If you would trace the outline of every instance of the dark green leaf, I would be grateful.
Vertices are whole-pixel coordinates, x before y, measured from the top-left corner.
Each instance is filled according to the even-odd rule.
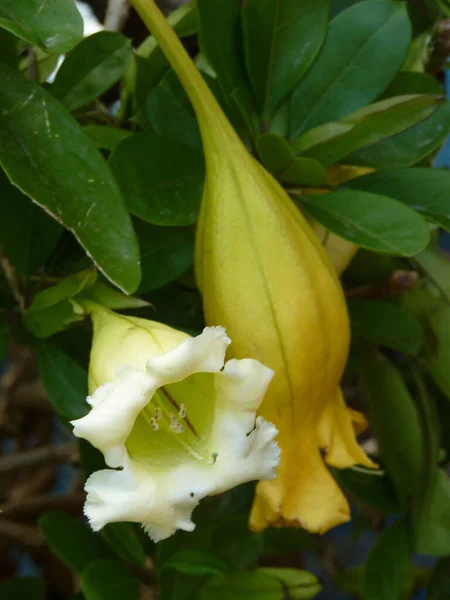
[[[131,41],[120,34],[112,31],[100,31],[84,39],[68,54],[58,71],[51,89],[52,93],[71,110],[84,106],[102,94],[115,84],[124,72],[131,58]]]
[[[164,563],[163,569],[171,569],[189,575],[197,576],[216,575],[225,572],[228,568],[226,563],[218,557],[211,553],[199,550],[186,550],[175,553],[171,556],[169,560]]]
[[[201,589],[198,595],[198,600],[283,600],[286,596],[286,587],[283,580],[279,578],[279,573],[275,578],[272,573],[273,569],[268,569],[268,574],[265,573],[266,569],[262,569],[254,571],[236,574],[216,576],[208,581]],[[321,588],[314,576],[305,572],[298,572],[301,573],[298,583],[288,588],[289,597],[294,600],[309,599],[317,595]]]
[[[439,290],[449,305],[450,303],[450,261],[447,257],[440,253],[438,248],[434,248],[431,246],[416,256],[414,259],[427,276],[435,285]]]
[[[257,569],[259,573],[275,578],[281,583],[287,596],[293,600],[297,599],[314,597],[320,590],[320,586],[316,577],[312,574],[306,571],[298,569],[281,567],[265,567]]]
[[[2,0],[0,7],[0,26],[6,29],[32,45],[36,44],[45,50],[59,54],[65,53],[77,44],[83,38],[83,20],[73,0],[48,0],[43,4],[41,0],[28,0],[24,1],[8,0]]]
[[[423,506],[423,511],[420,517],[420,526],[416,530],[415,549],[418,553],[439,556],[446,556],[450,554],[450,533],[449,529],[450,515],[450,481],[448,475],[440,469],[436,469],[426,502]]]
[[[86,600],[138,600],[139,586],[139,581],[120,561],[98,560],[86,566],[81,577],[81,587]]]
[[[423,332],[420,324],[411,313],[397,306],[385,302],[370,300],[350,300],[348,304],[353,334],[375,344],[390,348],[406,354],[417,355],[423,343]]]
[[[6,67],[0,65],[0,76],[3,82],[0,91],[2,110],[0,121],[0,160],[11,181],[71,230],[104,274],[124,291],[131,293],[137,288],[140,279],[139,258],[137,243],[131,223],[118,188],[110,170],[98,151],[73,118],[50,94],[32,82]]]
[[[366,397],[369,405],[370,421],[374,434],[380,445],[384,465],[395,487],[399,501],[403,505],[406,501],[416,490],[419,484],[422,464],[422,436],[418,416],[414,402],[401,375],[391,362],[380,355],[376,355],[366,350],[363,354],[363,379]]]
[[[80,573],[94,561],[102,559],[113,558],[114,554],[107,544],[102,540],[99,534],[93,532],[87,525],[63,512],[57,511],[50,511],[39,518],[39,527],[51,549],[62,561],[78,573]]]
[[[221,517],[215,533],[214,542],[214,547],[218,547],[217,554],[229,564],[233,570],[237,570],[242,571],[247,570],[255,566],[263,550],[264,540],[262,533],[253,532],[248,529],[248,515],[243,513],[227,517]]]
[[[385,90],[380,98],[392,98],[398,96],[409,94],[442,94],[443,90],[442,88],[436,79],[430,75],[425,73],[401,71],[397,75]]]
[[[193,224],[197,218],[202,194],[204,177],[204,164],[202,154],[175,140],[146,134],[137,134],[122,141],[114,150],[110,159],[110,164],[117,178],[129,210],[135,215],[152,224],[168,226]]]
[[[153,291],[177,279],[192,266],[194,253],[194,231],[188,228],[181,228],[175,227],[165,228],[157,227],[141,221],[136,221],[135,225],[141,250],[141,258],[142,278],[139,292],[141,293]]]
[[[345,118],[343,123],[331,123],[320,126],[307,132],[299,138],[294,145],[293,149],[296,154],[318,160],[325,166],[329,166],[337,162],[355,150],[375,143],[398,134],[425,120],[436,111],[442,102],[442,96],[426,95],[416,96],[403,96],[378,102]]]
[[[17,37],[5,29],[0,29],[0,54],[2,62],[10,67],[15,69],[18,67],[19,59],[19,41]]]
[[[116,145],[124,139],[133,135],[131,131],[108,126],[91,124],[83,127],[83,130],[93,142],[97,148],[99,148],[111,151],[114,149]]]
[[[244,4],[242,15],[246,66],[260,112],[267,116],[272,115],[281,101],[287,96],[310,66],[321,48],[326,32],[329,4],[329,0],[264,0],[247,0]]]
[[[386,514],[400,513],[401,509],[396,499],[394,490],[392,484],[386,474],[382,470],[368,469],[360,467],[345,469],[336,469],[333,473],[338,482],[342,486],[359,499],[368,504],[375,507]]]
[[[0,236],[2,251],[12,266],[22,275],[33,273],[49,256],[56,244],[62,232],[62,227],[48,216],[41,208],[36,205],[16,187],[10,183],[4,172],[0,168],[0,186],[2,198],[0,205]]]
[[[410,543],[407,522],[403,519],[398,521],[381,533],[374,546],[370,551],[365,563],[364,586],[364,600],[400,600],[403,588],[407,581],[410,550]]]
[[[39,370],[42,381],[50,399],[57,413],[67,420],[71,420],[83,417],[88,413],[88,407],[85,401],[88,394],[87,383],[87,373],[70,357],[58,347],[46,342],[41,342],[37,348]]]
[[[411,168],[409,169],[401,169],[389,170],[360,177],[345,184],[347,188],[364,190],[373,193],[384,194],[409,206],[423,215],[428,219],[435,222],[450,232],[450,172],[446,170],[423,168]]]
[[[21,577],[8,581],[0,583],[0,600],[45,600],[46,596],[45,586],[45,582],[41,579],[29,577]]]
[[[350,190],[307,196],[303,195],[294,197],[301,203],[311,216],[336,234],[362,247],[392,255],[407,256],[413,256],[425,248],[429,240],[429,233],[428,228],[423,218],[414,211],[397,201],[385,196]]]
[[[406,8],[403,2],[388,0],[368,0],[359,3],[338,15],[330,24],[326,41],[318,58],[293,93],[291,107],[291,136],[294,140],[303,132],[327,121],[337,120],[373,101],[389,83],[400,68],[407,52],[410,39],[410,27]],[[378,68],[373,68],[375,59]]]
[[[283,137],[272,133],[268,133],[260,136],[256,139],[256,145],[258,153],[267,169],[282,181],[293,184],[299,185],[320,186],[327,183],[327,176],[326,169],[318,162],[312,159],[306,158],[296,158],[291,147]]]
[[[132,523],[108,523],[101,531],[102,536],[112,547],[120,557],[137,565],[144,566],[146,555],[136,530],[139,525]]]
[[[434,568],[428,585],[427,594],[427,600],[443,600],[448,597],[450,597],[450,557],[447,557],[440,560]]]

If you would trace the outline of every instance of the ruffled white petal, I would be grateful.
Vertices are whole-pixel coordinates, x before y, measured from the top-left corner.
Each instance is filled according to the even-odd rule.
[[[88,440],[91,444],[103,452],[107,464],[111,467],[123,466],[126,457],[125,442],[139,413],[148,403],[159,385],[154,379],[144,372],[128,367],[119,367],[116,371],[116,377],[114,382],[109,382],[98,388],[86,401],[92,406],[91,411],[85,416],[70,423],[74,426],[73,432],[75,436]]]
[[[147,372],[156,378],[162,380],[164,385],[178,382],[196,373],[217,373],[223,368],[226,350],[231,341],[228,337],[223,327],[206,327],[199,336],[187,339],[172,351],[161,355],[149,358],[147,362]]]

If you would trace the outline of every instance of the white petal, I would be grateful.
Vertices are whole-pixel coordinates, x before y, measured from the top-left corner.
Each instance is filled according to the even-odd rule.
[[[147,359],[147,371],[156,378],[163,381],[162,385],[178,382],[196,373],[215,373],[220,371],[223,367],[227,346],[231,343],[223,327],[207,327],[199,336],[185,340],[174,350],[165,354]]]
[[[131,431],[138,414],[148,403],[158,387],[150,376],[138,370],[126,367],[118,369],[115,381],[107,383],[97,389],[92,396],[88,398],[88,402],[92,407],[91,411],[83,418],[72,421],[74,435],[87,440],[94,446],[103,452],[107,465],[113,467],[123,466],[126,454],[125,442]]]

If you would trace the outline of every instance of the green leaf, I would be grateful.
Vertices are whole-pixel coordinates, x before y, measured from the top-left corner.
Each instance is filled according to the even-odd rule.
[[[232,114],[232,120],[242,124],[248,123],[246,116],[251,113],[251,97],[244,65],[244,55],[241,32],[241,24],[239,0],[197,0],[197,5],[200,23],[200,45],[202,52],[212,67],[216,75]]]
[[[246,66],[260,113],[267,116],[272,116],[279,104],[291,91],[311,65],[319,51],[325,38],[328,16],[329,0],[257,0],[247,0],[243,5],[242,18]]]
[[[295,195],[294,197],[308,212],[311,216],[337,235],[362,247],[392,255],[405,256],[413,256],[425,248],[429,240],[429,232],[426,224],[422,217],[412,210],[399,202],[385,196],[349,190],[317,195]]]
[[[32,45],[36,44],[46,51],[61,54],[67,52],[82,39],[84,26],[81,15],[72,0],[46,0],[44,4],[39,0],[2,0],[0,7],[0,26],[11,32]]]
[[[389,170],[375,173],[358,178],[345,184],[349,189],[358,189],[373,193],[384,194],[409,206],[430,220],[438,224],[450,232],[450,171],[442,169],[417,168]]]
[[[445,598],[450,597],[450,557],[448,557],[440,560],[434,568],[427,589],[427,600],[442,600]]]
[[[78,573],[80,573],[94,561],[107,558],[114,558],[114,553],[98,534],[93,532],[87,525],[63,512],[59,511],[50,511],[39,518],[38,523],[41,531],[52,551],[67,565]]]
[[[421,554],[427,554],[437,556],[448,556],[450,553],[450,532],[449,528],[450,516],[450,481],[448,476],[442,469],[436,469],[429,495],[427,495],[427,501],[424,505],[420,521],[420,528],[416,529],[415,550]]]
[[[91,139],[97,148],[99,148],[111,151],[123,140],[133,135],[131,131],[108,126],[91,124],[92,125],[87,125],[82,128],[84,133]]]
[[[286,596],[286,586],[278,574],[275,578],[272,573],[273,569],[268,569],[269,573],[265,574],[266,568],[253,571],[212,577],[201,589],[197,596],[198,600],[283,600]],[[299,583],[288,588],[289,597],[295,600],[307,599],[312,598],[320,591],[321,587],[314,576],[305,572],[300,572]],[[280,568],[274,571],[281,571]]]
[[[160,136],[177,140],[202,152],[202,144],[199,127],[186,94],[174,72],[170,70],[158,85],[149,92],[147,99],[147,118],[153,133]]]
[[[42,579],[31,577],[19,577],[12,580],[0,583],[0,600],[45,600],[46,596],[46,587],[45,583]]]
[[[406,520],[401,519],[382,532],[370,551],[365,564],[363,600],[401,600],[403,588],[407,581],[410,550],[409,532]]]
[[[362,501],[376,508],[386,514],[400,513],[401,509],[396,499],[395,492],[391,482],[383,470],[366,469],[362,467],[354,467],[347,469],[336,469],[333,473],[339,484]]]
[[[281,583],[287,596],[293,600],[298,599],[314,597],[320,590],[320,586],[316,577],[312,574],[306,571],[292,568],[267,567],[257,569],[259,573],[275,578]],[[310,588],[308,592],[307,588]]]
[[[18,68],[19,60],[19,41],[17,37],[8,31],[0,28],[0,55],[3,63],[14,69]]]
[[[110,164],[115,174],[130,212],[144,220],[156,225],[172,226],[194,224],[197,218],[203,189],[204,175],[204,164],[202,154],[175,140],[147,134],[137,134],[122,141],[114,150],[110,158]]]
[[[259,155],[266,168],[279,179],[284,182],[299,185],[321,186],[327,184],[327,176],[326,169],[318,162],[312,159],[306,158],[296,158],[291,147],[283,137],[272,133],[267,133],[260,136],[256,139],[256,147]]]
[[[343,122],[344,127],[339,123],[331,123],[320,126],[309,131],[296,140],[293,149],[296,154],[314,159],[326,166],[330,166],[356,150],[375,143],[398,134],[425,120],[437,110],[442,101],[442,96],[425,95],[419,96],[403,96],[378,102],[357,113],[347,116]]]
[[[96,282],[94,286],[87,292],[87,297],[107,308],[114,310],[135,309],[149,306],[148,302],[139,298],[128,296],[119,292],[100,282]]]
[[[63,230],[61,226],[49,217],[41,208],[36,205],[16,187],[10,183],[5,173],[0,168],[0,187],[2,198],[0,205],[0,236],[2,251],[12,266],[22,275],[30,274],[34,272],[42,265],[52,252]]]
[[[426,275],[435,285],[439,290],[446,301],[446,302],[450,304],[450,262],[448,258],[440,253],[438,248],[435,248],[431,245],[418,255],[414,257],[414,261],[417,262]]]
[[[131,49],[131,41],[119,33],[111,31],[101,31],[85,38],[68,54],[58,71],[51,89],[52,93],[71,110],[79,108],[96,99],[116,83],[125,71],[132,56]]]
[[[77,302],[76,297],[93,286],[97,278],[97,271],[90,269],[68,277],[55,285],[38,293],[34,298],[31,305],[22,315],[24,326],[36,336],[40,338],[48,337],[59,331],[66,329],[71,324],[80,321],[84,318],[85,312],[82,306]]]
[[[384,465],[395,487],[399,501],[403,506],[409,497],[416,491],[419,484],[422,464],[422,436],[418,416],[414,402],[401,375],[391,362],[383,356],[375,354],[367,350],[362,353],[363,365],[363,380],[365,392],[369,407],[370,419],[373,432],[380,445]]]
[[[216,575],[227,571],[228,567],[226,563],[218,557],[209,552],[198,550],[182,550],[172,555],[163,565],[163,569],[172,569],[188,575],[199,576]]]
[[[406,354],[417,355],[423,343],[423,332],[420,324],[410,312],[387,302],[368,300],[350,300],[348,305],[351,321],[351,326],[353,334],[375,344],[390,348]]]
[[[398,96],[409,94],[442,94],[443,90],[438,81],[433,77],[426,73],[402,71],[401,70],[388,86],[380,97],[380,99],[387,98],[392,98]]]
[[[122,290],[131,293],[137,288],[140,278],[138,246],[132,226],[113,175],[98,151],[73,118],[59,102],[39,86],[0,64],[0,77],[3,82],[0,91],[2,110],[0,117],[0,161],[12,182],[50,213],[58,221],[72,231],[80,243],[105,275]]]
[[[325,122],[339,119],[373,101],[389,83],[400,68],[407,52],[410,39],[410,27],[405,3],[391,0],[369,0],[359,3],[338,15],[330,24],[326,41],[318,58],[293,93],[291,105],[291,138],[295,139],[303,132]],[[372,68],[376,60],[377,68]]]
[[[74,360],[58,347],[47,342],[41,342],[37,348],[39,372],[44,386],[57,413],[66,420],[72,420],[80,418],[86,415],[88,411],[86,400],[88,395],[87,374]]]
[[[138,600],[139,587],[140,582],[121,562],[109,560],[97,560],[86,567],[83,572],[81,578],[81,587],[86,600]]]
[[[142,278],[139,293],[149,292],[160,288],[177,279],[192,266],[194,254],[194,231],[189,228],[182,228],[176,227],[164,228],[151,225],[142,221],[136,220],[135,225],[141,250],[141,258]]]
[[[109,523],[104,526],[101,532],[102,537],[106,540],[120,557],[137,565],[143,567],[146,559],[146,554],[137,531],[138,525],[134,523],[127,523]]]
[[[229,564],[233,570],[241,571],[250,569],[255,566],[263,550],[264,540],[262,533],[249,531],[247,513],[221,517],[215,533],[214,542],[214,547],[218,547],[217,554]]]

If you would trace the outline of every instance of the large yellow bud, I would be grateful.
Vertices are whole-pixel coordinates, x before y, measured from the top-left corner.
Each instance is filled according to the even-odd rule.
[[[205,188],[197,234],[196,265],[198,283],[203,295],[207,324],[223,324],[233,340],[233,354],[238,358],[250,356],[261,361],[276,372],[260,412],[277,426],[282,454],[277,476],[273,481],[259,483],[251,518],[251,526],[258,531],[270,524],[302,526],[311,531],[320,532],[349,519],[349,508],[346,500],[323,462],[336,467],[348,467],[356,463],[373,466],[357,444],[352,422],[355,417],[345,406],[339,386],[349,347],[349,324],[345,301],[337,275],[316,235],[281,186],[249,153],[231,126],[202,78],[152,0],[131,0],[157,39],[180,79],[195,109],[202,134],[207,170]]]

